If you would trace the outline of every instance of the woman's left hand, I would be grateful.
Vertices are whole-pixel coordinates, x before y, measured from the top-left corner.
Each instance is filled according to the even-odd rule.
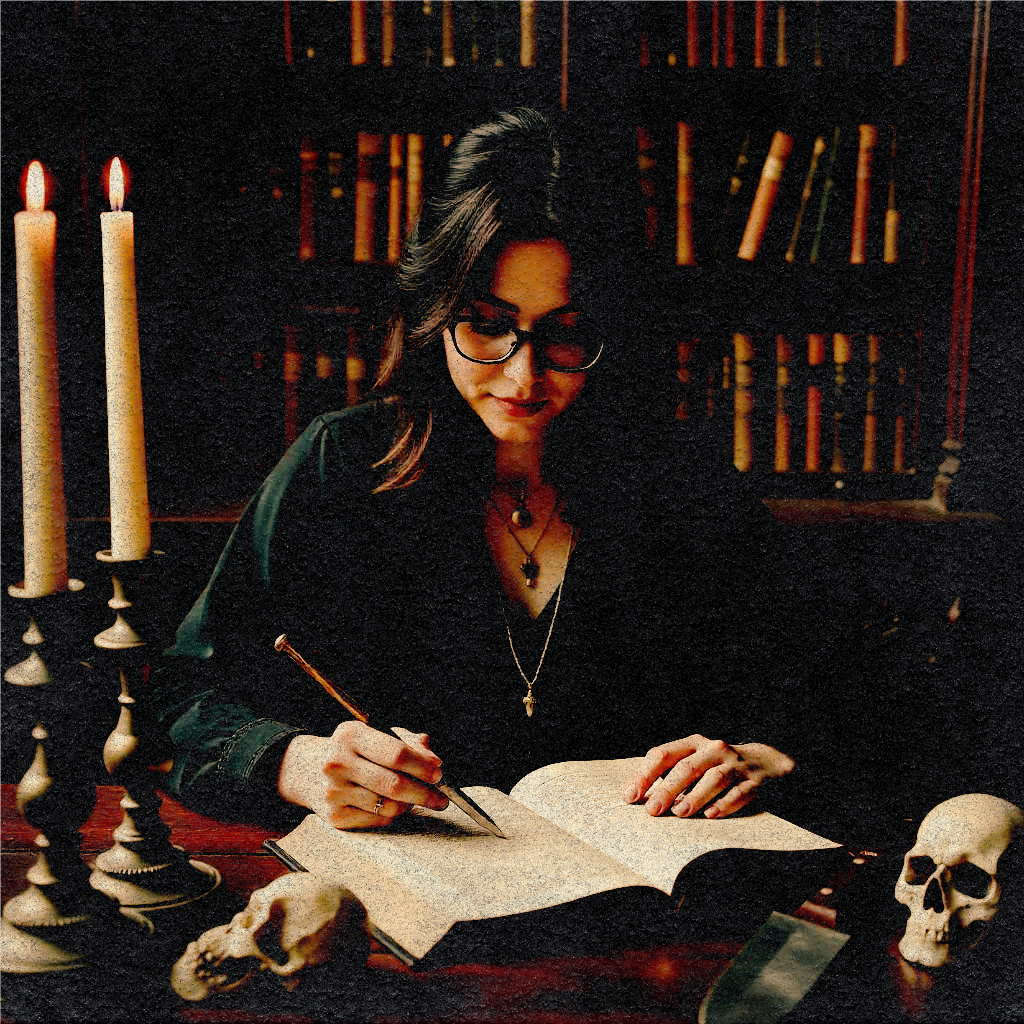
[[[762,781],[787,775],[795,766],[795,762],[785,754],[765,744],[747,743],[732,746],[722,740],[711,740],[697,733],[688,737],[654,747],[647,753],[643,766],[626,787],[624,797],[627,803],[635,803],[647,798],[645,808],[653,817],[668,811],[680,817],[690,816],[704,807],[704,818],[715,818],[729,815],[753,800]]]

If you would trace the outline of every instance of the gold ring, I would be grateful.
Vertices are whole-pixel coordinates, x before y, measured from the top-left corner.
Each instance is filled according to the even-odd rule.
[[[378,796],[376,801],[374,805],[372,813],[376,816],[380,816],[385,802],[383,796]]]

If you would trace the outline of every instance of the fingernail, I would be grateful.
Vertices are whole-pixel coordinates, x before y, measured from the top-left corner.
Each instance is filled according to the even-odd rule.
[[[663,799],[657,796],[648,800],[646,806],[647,812],[653,816],[659,815],[664,811],[665,807]]]
[[[439,767],[433,770],[430,774],[430,782],[435,783],[440,782],[443,777],[443,773]]]
[[[637,785],[632,785],[624,792],[624,801],[627,803],[635,803],[639,795]]]
[[[689,802],[684,800],[674,805],[672,809],[673,814],[681,817],[686,816],[691,812],[691,808]]]
[[[717,807],[713,806],[708,808],[704,810],[704,818],[714,818],[718,817],[720,812]]]

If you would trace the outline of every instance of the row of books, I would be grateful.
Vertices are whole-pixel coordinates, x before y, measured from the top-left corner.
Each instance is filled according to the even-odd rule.
[[[633,66],[706,67],[717,68],[905,64],[910,51],[910,21],[915,15],[906,0],[883,4],[859,4],[717,0],[639,3],[586,3],[549,0],[478,2],[471,0],[353,1],[349,4],[286,4],[285,50],[288,63],[310,61],[391,67],[432,66],[558,67],[569,60],[616,60]]]
[[[822,264],[898,263],[902,229],[909,226],[915,239],[924,221],[924,189],[899,187],[900,169],[906,167],[895,126],[841,125],[816,134],[761,130],[723,132],[717,127],[692,126],[682,122],[653,131],[641,125],[637,130],[637,177],[647,244],[679,265],[700,265],[730,260]],[[361,132],[323,148],[307,137],[291,166],[271,165],[252,216],[264,222],[261,250],[309,261],[395,264],[422,202],[424,164],[451,142],[451,135]]]
[[[758,337],[736,333],[726,351],[703,340],[680,341],[678,349],[676,418],[696,430],[710,430],[737,471],[807,472],[913,474],[920,400],[917,369],[920,336],[833,333]]]
[[[915,233],[922,218],[920,189],[898,189],[897,182],[905,163],[899,152],[897,126],[837,125],[818,134],[762,130],[733,134],[734,156],[729,156],[720,133],[707,142],[699,137],[703,130],[679,121],[674,130],[663,130],[661,141],[647,128],[638,128],[638,177],[646,203],[645,230],[648,246],[666,248],[674,242],[676,264],[690,265],[731,258],[791,263],[898,263],[903,212],[899,202],[910,205]],[[715,162],[715,167],[700,166],[701,160]],[[674,226],[674,238],[664,238]]]

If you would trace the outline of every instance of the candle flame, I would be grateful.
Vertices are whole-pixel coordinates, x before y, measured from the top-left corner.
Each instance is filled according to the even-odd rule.
[[[119,157],[115,157],[111,163],[109,175],[109,200],[112,211],[122,211],[124,198],[124,175]]]
[[[38,161],[32,161],[29,167],[26,184],[26,207],[29,212],[36,213],[43,212],[45,205],[45,179],[42,164]]]

